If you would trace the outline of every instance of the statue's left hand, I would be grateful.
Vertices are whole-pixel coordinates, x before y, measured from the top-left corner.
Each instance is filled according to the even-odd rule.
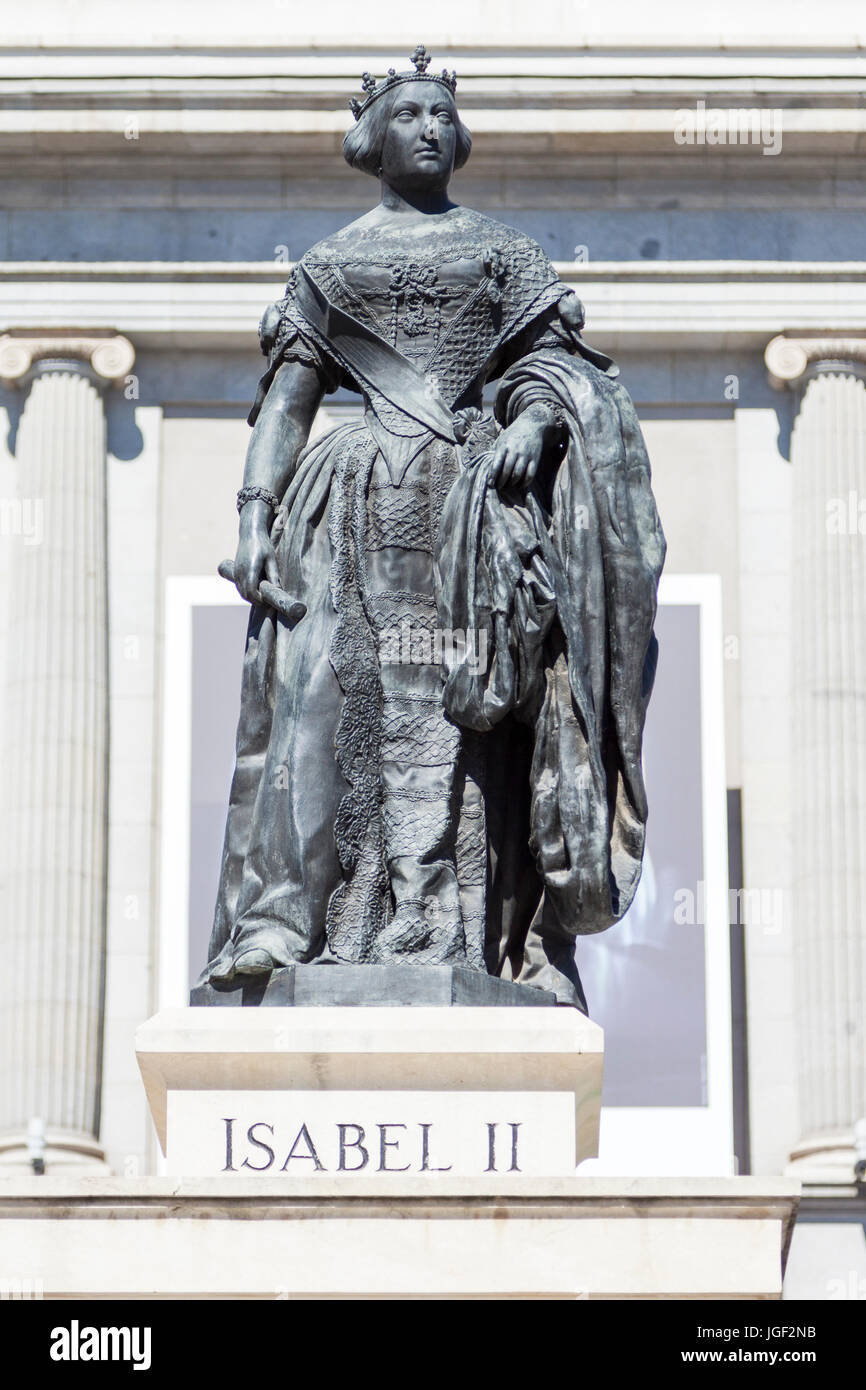
[[[521,486],[528,487],[534,479],[548,444],[546,422],[530,414],[521,414],[498,437],[489,471],[491,479],[499,489]]]

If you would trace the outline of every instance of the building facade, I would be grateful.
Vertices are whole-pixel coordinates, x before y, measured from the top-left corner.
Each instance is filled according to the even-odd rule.
[[[866,686],[866,306],[864,44],[852,6],[806,7],[725,6],[725,33],[687,5],[622,3],[613,17],[576,3],[441,5],[422,29],[397,6],[326,5],[314,21],[294,0],[259,2],[232,18],[198,4],[153,6],[133,24],[112,4],[37,4],[10,22],[0,62],[0,412],[3,740],[0,936],[5,948],[0,1157],[8,1172],[30,1169],[44,1136],[47,1170],[154,1173],[159,1160],[132,1047],[135,1027],[161,1007],[182,1003],[204,957],[232,757],[246,606],[215,571],[236,546],[235,506],[260,360],[255,325],[304,250],[372,205],[377,186],[342,162],[341,144],[362,71],[401,65],[420,39],[458,78],[458,99],[474,145],[453,197],[533,235],[586,304],[586,338],[616,358],[644,426],[669,553],[660,596],[660,677],[648,736],[649,858],[641,895],[626,923],[578,949],[592,1010],[608,1034],[601,1172],[799,1174],[805,1191],[787,1279],[791,1297],[866,1298],[866,1198],[855,1165],[866,1158]],[[316,429],[359,409],[341,392],[326,399]]]

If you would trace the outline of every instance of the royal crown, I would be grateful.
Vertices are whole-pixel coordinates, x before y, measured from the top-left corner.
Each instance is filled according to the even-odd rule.
[[[351,97],[349,104],[356,122],[368,107],[388,90],[400,83],[422,80],[436,82],[443,86],[453,95],[456,89],[457,81],[456,71],[449,72],[444,68],[440,74],[431,74],[426,72],[432,59],[423,45],[418,45],[410,57],[415,69],[399,73],[394,69],[389,69],[386,77],[378,84],[372,74],[365,72],[362,76],[362,87],[367,95],[363,101]]]

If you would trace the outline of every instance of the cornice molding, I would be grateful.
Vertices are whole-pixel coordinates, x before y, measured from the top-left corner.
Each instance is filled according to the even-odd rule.
[[[557,273],[583,298],[587,313],[587,339],[612,352],[650,349],[704,351],[744,349],[761,353],[775,337],[858,340],[866,328],[866,263],[702,262],[640,262],[556,262]],[[139,354],[145,349],[189,348],[194,350],[245,351],[256,348],[255,329],[265,305],[282,295],[291,265],[270,262],[68,263],[25,262],[0,267],[0,329],[28,340],[76,325],[78,335],[123,333],[135,343]]]
[[[736,283],[748,281],[837,283],[866,282],[866,261],[662,260],[552,261],[561,278],[586,282],[659,282],[696,283],[703,282]],[[0,261],[0,284],[18,281],[70,282],[87,281],[118,282],[139,280],[180,282],[285,282],[296,262],[203,260],[199,261],[44,261]]]
[[[462,105],[478,154],[663,153],[671,157],[700,153],[706,159],[750,156],[768,173],[775,158],[806,154],[857,154],[866,149],[866,109],[829,100],[794,106],[783,104],[771,94],[754,92],[716,102],[699,93],[705,104],[696,118],[696,139],[680,144],[684,115],[696,109],[696,92],[666,93],[662,101],[620,102],[615,92],[605,102],[541,102],[528,90],[515,102],[513,91],[477,105],[465,100]],[[348,88],[337,99],[325,98],[322,106],[293,106],[277,92],[252,105],[216,100],[142,100],[132,91],[88,101],[0,107],[0,153],[76,155],[125,152],[132,160],[140,154],[286,154],[287,148],[297,153],[340,157],[342,141],[350,123]],[[747,141],[699,139],[702,123],[712,126],[716,109],[725,131],[745,110],[754,127]],[[781,143],[776,155],[764,156],[773,143],[761,135],[761,119],[774,122]]]

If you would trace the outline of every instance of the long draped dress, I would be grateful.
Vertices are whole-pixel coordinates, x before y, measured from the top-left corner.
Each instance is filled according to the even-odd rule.
[[[273,530],[282,587],[307,607],[295,623],[262,606],[251,612],[242,682],[242,705],[217,907],[206,978],[226,980],[242,952],[263,947],[278,966],[307,962],[454,963],[552,991],[560,1002],[586,1008],[574,959],[575,936],[607,927],[627,910],[640,874],[647,809],[641,771],[641,734],[654,671],[653,618],[664,543],[650,488],[649,465],[633,409],[610,361],[582,342],[578,303],[533,240],[480,214],[457,208],[407,230],[349,228],[312,248],[263,326],[268,363],[250,419],[253,423],[280,364],[296,360],[317,373],[326,392],[343,385],[361,394],[365,414],[309,444],[298,461]],[[528,489],[496,493],[485,470],[499,429],[539,399],[554,407],[568,441]],[[351,353],[332,324],[343,315],[396,367],[390,377]],[[454,431],[429,424],[405,378],[445,407]],[[482,389],[499,380],[493,416],[482,413]],[[333,316],[316,320],[310,289]]]

